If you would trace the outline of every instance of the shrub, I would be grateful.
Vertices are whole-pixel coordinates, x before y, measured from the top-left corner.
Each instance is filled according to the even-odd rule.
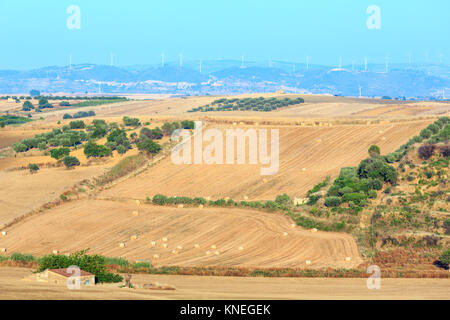
[[[152,267],[150,263],[148,262],[142,261],[144,262],[136,262],[133,264],[133,268],[138,269],[148,269]]]
[[[59,106],[70,106],[70,103],[67,101],[61,101],[59,104]]]
[[[74,265],[85,271],[95,274],[97,282],[120,282],[124,280],[120,275],[109,273],[106,268],[105,257],[98,255],[86,255],[87,250],[83,250],[69,255],[70,256],[52,254],[45,256],[40,259],[40,266],[38,272],[41,272],[47,269],[67,268]]]
[[[373,199],[377,198],[377,192],[374,190],[370,190],[368,193],[368,197],[371,199]]]
[[[360,178],[366,178],[379,179],[392,184],[396,183],[398,175],[395,168],[386,163],[382,158],[378,157],[371,157],[371,158],[363,160],[360,164],[357,171]]]
[[[121,267],[128,267],[129,265],[128,259],[127,261],[126,259],[119,257],[105,257],[105,264],[108,265],[117,265]]]
[[[376,145],[371,145],[369,149],[368,150],[369,155],[374,155],[372,154],[380,155],[380,148]]]
[[[71,115],[66,113],[66,114],[63,115],[63,119],[72,119],[72,116]]]
[[[285,193],[282,195],[277,195],[275,201],[278,204],[286,207],[291,205],[292,203],[292,201],[289,196]]]
[[[441,255],[440,258],[441,263],[448,265],[450,265],[450,249],[445,250]]]
[[[422,130],[419,135],[421,135],[419,136],[425,139],[427,139],[431,137],[432,133],[430,130],[425,128],[425,129]]]
[[[102,145],[98,145],[94,142],[93,141],[89,141],[84,147],[84,153],[88,158],[91,157],[103,157],[110,156],[113,154],[112,153],[111,149],[106,146]]]
[[[122,118],[125,125],[126,126],[131,126],[136,127],[140,126],[140,122],[138,118],[131,118],[126,116]]]
[[[29,149],[28,148],[24,143],[19,142],[14,144],[13,145],[12,147],[14,151],[18,153],[21,152],[25,152]]]
[[[313,205],[317,203],[317,201],[322,197],[317,195],[316,195],[312,195],[308,197],[308,200],[306,204],[309,205]]]
[[[79,166],[80,165],[80,161],[76,157],[72,156],[66,156],[63,158],[63,162],[66,167],[66,168],[70,168],[75,166]]]
[[[445,230],[445,234],[450,234],[450,219],[446,219],[448,220],[445,220],[443,225]]]
[[[439,149],[439,151],[443,156],[447,158],[448,156],[449,158],[450,152],[450,146],[448,145],[444,145],[446,146],[441,146]]]
[[[38,145],[39,150],[45,150],[47,149],[47,145],[46,142],[40,142]]]
[[[34,108],[33,104],[29,101],[25,101],[23,104],[22,110],[25,111],[30,111],[31,109],[35,109]]]
[[[431,144],[426,144],[420,147],[419,146],[418,153],[420,158],[423,159],[427,160],[428,159],[432,156],[436,147],[435,145]]]
[[[150,139],[161,139],[163,136],[163,131],[158,127],[154,129],[150,129],[145,127],[143,128],[142,128],[140,132],[140,136],[141,140]]]
[[[39,170],[39,166],[37,164],[31,163],[28,166],[28,168],[30,172],[30,173],[34,173],[38,171]]]
[[[161,194],[157,194],[152,198],[152,202],[155,204],[160,205],[164,205],[168,203],[168,199],[167,196]]]
[[[336,207],[340,205],[341,201],[342,200],[338,197],[334,196],[330,196],[326,198],[325,199],[325,206],[330,207]]]
[[[62,148],[58,148],[50,150],[50,153],[51,157],[57,160],[58,160],[64,157],[69,155],[70,151],[70,149],[66,147],[60,147]]]
[[[150,139],[144,139],[144,140],[137,143],[137,146],[139,150],[148,154],[152,154],[153,155],[159,153],[161,150],[161,146],[157,143]]]
[[[367,196],[361,193],[351,193],[343,195],[342,199],[346,202],[352,201],[353,202],[356,204],[360,204],[361,201],[367,199]]]
[[[195,124],[194,121],[185,120],[184,119],[181,123],[182,128],[185,129],[193,129],[195,128]]]
[[[25,254],[14,252],[16,253],[11,254],[10,259],[10,260],[20,262],[31,262],[36,260],[34,256],[30,254]]]

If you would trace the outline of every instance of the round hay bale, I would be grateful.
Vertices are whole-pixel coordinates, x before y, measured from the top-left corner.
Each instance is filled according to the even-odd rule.
[[[348,262],[352,260],[351,259],[350,257],[346,257],[345,260],[346,261]]]
[[[382,137],[381,140],[384,141],[386,140],[386,137]]]
[[[168,241],[167,237],[163,237],[162,240],[163,242],[167,242]]]
[[[311,265],[311,261],[309,260],[307,260],[305,261],[306,265]]]
[[[133,210],[132,215],[136,217],[137,215],[138,217],[138,211],[134,211]]]
[[[0,252],[4,253],[8,251],[7,250],[6,248],[0,248]]]
[[[302,171],[305,172],[306,170],[306,168],[302,168]]]
[[[167,248],[167,244],[165,243],[163,244],[162,245],[163,248]]]
[[[206,198],[207,201],[210,201],[211,199],[210,195],[209,197],[208,195]]]
[[[237,124],[237,122],[233,122],[233,126],[236,126]]]
[[[177,249],[180,250],[183,248],[180,244],[178,247],[177,245]]]
[[[285,237],[289,234],[286,232],[284,232],[283,235]]]
[[[151,246],[156,246],[156,241],[152,241],[151,244]]]
[[[199,248],[199,244],[194,244],[194,248]]]
[[[137,235],[133,235],[129,238],[132,240],[137,240],[138,236]]]
[[[119,243],[119,247],[124,248],[125,247],[125,243]]]
[[[204,207],[201,203],[198,207],[198,208],[202,209]]]
[[[174,255],[178,254],[178,251],[177,250],[172,250],[172,254],[176,254]]]
[[[211,247],[212,249],[216,249],[216,245],[212,245]]]
[[[291,225],[291,228],[295,228],[296,226],[293,222]]]
[[[7,234],[7,232],[6,231],[2,231],[1,234],[2,236],[6,236]]]
[[[206,255],[210,255],[210,251],[206,251]]]
[[[319,231],[315,228],[314,228],[310,230],[312,231],[311,232],[315,233],[315,232]]]
[[[153,257],[153,258],[158,259],[159,257],[159,255],[158,254],[154,254]]]
[[[248,196],[244,196],[244,198],[243,196],[244,200],[248,200]]]
[[[179,204],[178,207],[179,208],[183,208],[185,206],[183,204]]]
[[[240,251],[244,250],[245,249],[241,246],[237,249]]]
[[[220,255],[220,252],[216,250],[214,253],[216,255]]]
[[[59,251],[57,250],[53,250],[52,253],[55,254],[59,254]]]

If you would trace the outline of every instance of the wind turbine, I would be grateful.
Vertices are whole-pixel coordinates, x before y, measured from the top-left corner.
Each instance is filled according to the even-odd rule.
[[[366,56],[364,59],[364,63],[365,67],[364,68],[365,72],[367,72],[368,60]]]
[[[362,98],[362,88],[359,84],[359,98]]]
[[[308,71],[309,69],[309,62],[310,58],[308,55],[306,58],[306,65]]]
[[[390,57],[386,56],[385,61],[385,72],[388,73],[389,71],[389,58]]]

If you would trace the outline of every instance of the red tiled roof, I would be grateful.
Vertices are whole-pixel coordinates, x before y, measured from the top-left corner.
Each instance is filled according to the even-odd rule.
[[[75,272],[72,270],[71,269],[72,273],[68,273],[67,270],[67,268],[63,268],[59,269],[48,269],[49,272],[52,272],[58,274],[62,276],[67,277],[75,276]],[[90,273],[82,270],[80,270],[80,276],[92,276],[94,275]]]

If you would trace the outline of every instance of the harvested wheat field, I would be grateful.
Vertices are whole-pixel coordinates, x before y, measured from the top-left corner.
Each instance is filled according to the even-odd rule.
[[[291,227],[292,221],[281,214],[239,209],[213,208],[184,208],[162,207],[142,204],[138,209],[135,201],[87,200],[81,200],[67,203],[21,221],[6,229],[8,236],[0,238],[0,247],[7,248],[8,252],[26,252],[38,255],[50,254],[54,249],[64,254],[86,248],[90,248],[92,253],[98,253],[108,256],[122,256],[132,261],[139,259],[150,259],[155,266],[169,265],[186,266],[232,266],[255,267],[306,267],[305,261],[310,259],[311,263],[307,268],[322,267],[354,267],[362,262],[356,243],[350,235],[330,232],[313,232],[296,227]],[[136,210],[140,212],[138,216],[131,213]]]
[[[47,300],[70,299],[146,299],[159,300],[172,299],[183,300],[240,299],[337,299],[341,300],[352,299],[447,299],[450,280],[446,279],[381,279],[381,288],[377,290],[369,290],[366,286],[366,279],[298,278],[222,277],[196,276],[150,275],[133,275],[132,280],[135,289],[125,288],[119,288],[119,284],[103,284],[92,287],[83,287],[79,290],[68,290],[66,286],[28,280],[34,270],[23,268],[8,268],[0,268],[0,299],[14,300],[19,299],[42,299]],[[156,282],[174,286],[176,290],[149,290],[143,289],[144,284]]]
[[[370,145],[377,144],[385,154],[395,150],[431,122],[430,120],[421,120],[390,123],[375,125],[342,125],[329,127],[319,126],[314,127],[284,126],[279,127],[275,126],[216,126],[212,124],[206,128],[211,127],[225,129],[232,128],[241,128],[245,129],[258,128],[279,129],[280,137],[279,170],[275,175],[261,176],[260,168],[268,165],[233,164],[209,165],[204,164],[180,165],[174,164],[169,157],[145,172],[106,191],[103,195],[115,197],[145,198],[159,193],[167,195],[188,196],[193,197],[197,196],[210,197],[214,199],[230,197],[236,200],[243,200],[244,194],[251,200],[274,199],[278,194],[286,193],[292,197],[302,197],[310,188],[328,175],[333,177],[337,176],[341,167],[357,165],[367,155],[367,151]]]

